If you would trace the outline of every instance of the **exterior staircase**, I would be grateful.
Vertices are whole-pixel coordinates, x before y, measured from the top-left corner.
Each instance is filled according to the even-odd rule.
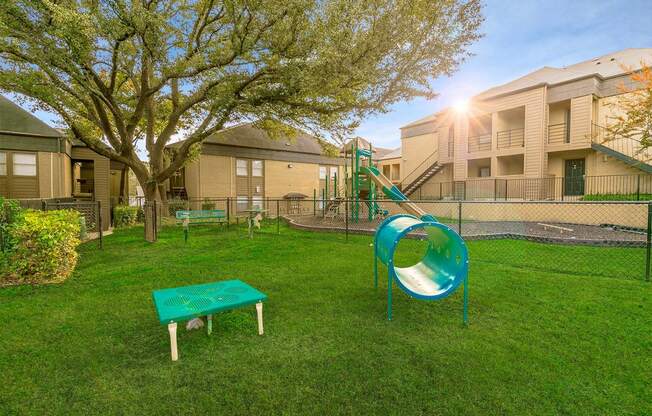
[[[652,173],[652,148],[644,148],[638,140],[627,137],[607,138],[606,128],[594,124],[592,127],[591,148],[599,152],[615,158],[630,166],[637,168],[649,174]]]
[[[439,164],[438,161],[435,161],[418,176],[411,182],[403,188],[402,192],[407,196],[411,194],[415,191],[424,183],[440,171],[443,167],[443,165]]]

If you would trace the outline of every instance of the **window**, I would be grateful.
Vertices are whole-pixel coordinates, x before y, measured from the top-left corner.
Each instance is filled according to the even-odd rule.
[[[490,171],[490,167],[481,167],[479,170],[479,176],[482,177],[490,177],[491,175]]]
[[[247,160],[237,159],[236,164],[236,172],[237,176],[248,176],[248,165]]]
[[[13,153],[13,175],[20,176],[37,176],[36,158],[36,154],[18,153]]]
[[[263,175],[263,161],[261,160],[253,160],[252,163],[252,176],[258,177],[262,177]]]
[[[248,200],[249,200],[248,196],[237,196],[236,201],[236,207],[238,211],[242,211],[247,209],[248,207]]]
[[[4,176],[7,175],[7,154],[4,152],[0,152],[0,176]]]
[[[327,176],[327,168],[325,167],[320,166],[319,169],[319,179],[321,180],[325,180]]]
[[[337,173],[337,167],[331,167],[330,170],[330,177],[332,178],[336,177]]]
[[[263,209],[263,197],[261,196],[253,196],[252,199],[252,209],[256,209],[261,210]]]
[[[383,168],[383,175],[388,178],[390,177],[391,166],[389,165],[384,165]]]

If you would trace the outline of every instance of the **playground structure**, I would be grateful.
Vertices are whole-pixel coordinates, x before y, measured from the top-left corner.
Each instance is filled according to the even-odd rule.
[[[462,238],[456,231],[445,225],[413,203],[373,164],[373,149],[370,144],[368,149],[359,147],[359,139],[353,139],[350,143],[350,151],[345,145],[344,154],[347,161],[345,172],[345,197],[350,196],[351,203],[350,218],[355,224],[360,220],[365,204],[368,221],[372,221],[379,216],[386,217],[387,213],[377,202],[379,197],[391,199],[408,213],[388,216],[376,230],[374,241],[374,286],[378,288],[378,261],[384,264],[388,271],[387,314],[388,320],[392,320],[392,288],[394,280],[404,292],[415,298],[425,300],[437,300],[451,295],[463,282],[464,286],[463,307],[463,321],[465,325],[468,321],[468,250]],[[396,267],[395,262],[395,252],[402,238],[415,231],[424,231],[428,246],[420,262],[408,267]],[[351,169],[350,181],[347,172],[349,161]]]

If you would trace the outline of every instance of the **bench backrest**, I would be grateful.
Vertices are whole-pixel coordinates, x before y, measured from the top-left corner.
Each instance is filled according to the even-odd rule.
[[[193,219],[216,218],[225,218],[225,210],[179,210],[175,212],[176,219],[180,220],[187,219]]]

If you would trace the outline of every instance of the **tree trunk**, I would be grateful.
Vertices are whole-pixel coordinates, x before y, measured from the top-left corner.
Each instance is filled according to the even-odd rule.
[[[157,184],[153,182],[147,182],[143,188],[145,194],[144,215],[145,240],[149,242],[155,242],[157,239],[157,234],[160,221],[161,204],[159,192]],[[140,186],[143,186],[142,181]]]
[[[120,183],[119,194],[119,199],[120,199],[119,203],[127,204],[129,203],[128,186],[128,167],[125,166],[121,171]]]

